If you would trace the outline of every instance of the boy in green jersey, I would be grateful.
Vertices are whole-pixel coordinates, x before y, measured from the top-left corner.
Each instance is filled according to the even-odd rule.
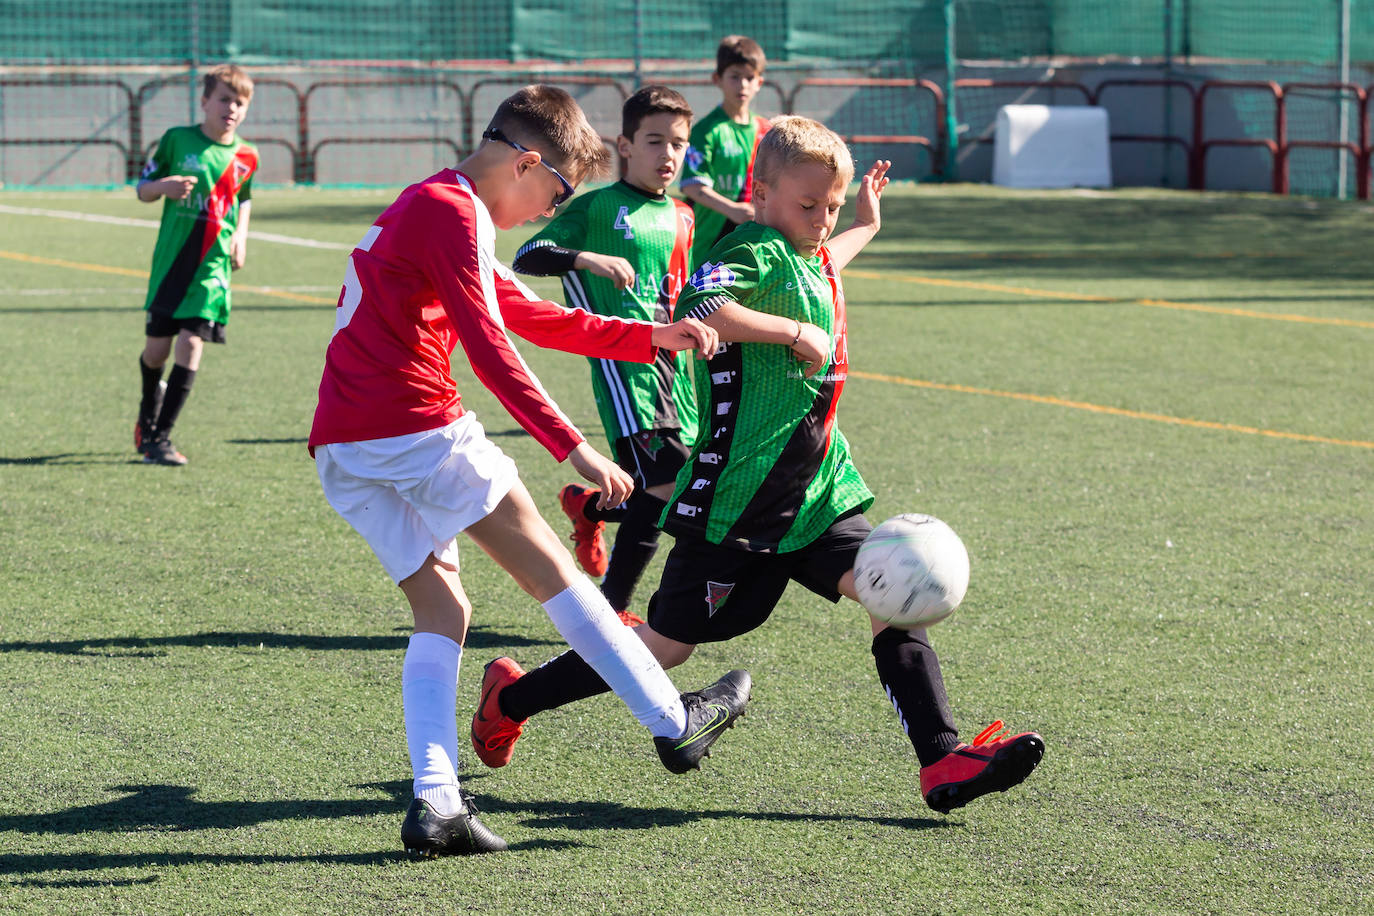
[[[764,52],[754,40],[741,35],[729,35],[720,41],[712,81],[722,93],[722,103],[691,128],[690,143],[680,185],[683,194],[693,202],[697,222],[690,266],[695,270],[715,243],[734,228],[753,219],[752,172],[757,145],[770,126],[767,119],[750,114],[750,104],[762,86],[766,62]]]
[[[857,601],[852,564],[871,527],[862,514],[874,499],[856,470],[835,419],[848,371],[846,308],[839,272],[879,230],[879,201],[889,163],[880,160],[862,177],[853,226],[831,238],[854,166],[841,138],[809,118],[778,118],[760,148],[753,192],[758,217],[724,238],[695,273],[678,309],[717,328],[722,345],[697,382],[701,431],[661,521],[675,539],[645,623],[635,630],[666,668],[682,663],[699,643],[729,640],[763,624],[792,580],[835,603],[842,595]],[[924,629],[897,629],[870,617],[877,676],[919,758],[922,794],[929,807],[945,813],[991,791],[1003,791],[1025,779],[1043,756],[1044,740],[1032,731],[1000,738],[1000,720],[968,744],[960,741],[950,713],[939,662]],[[486,716],[506,716],[505,734],[514,736],[527,716],[606,690],[577,655],[565,653],[532,672],[482,694]]]
[[[146,299],[145,346],[140,358],[142,392],[134,435],[135,448],[146,463],[184,466],[188,460],[171,444],[170,433],[196,377],[204,342],[225,343],[230,307],[230,273],[244,265],[251,203],[251,179],[258,166],[258,150],[235,135],[252,98],[253,82],[239,67],[225,64],[205,74],[201,106],[205,116],[199,125],[170,128],[160,139],[137,184],[138,199],[147,202],[165,199]],[[174,366],[164,383],[161,371],[174,350]]]
[[[517,253],[512,265],[517,272],[543,276],[561,274],[568,305],[604,315],[668,323],[687,277],[694,218],[690,206],[665,193],[679,172],[687,147],[692,111],[680,93],[663,86],[646,86],[625,101],[617,147],[624,166],[621,181],[575,198]],[[601,491],[572,483],[561,489],[560,503],[573,524],[573,540],[578,561],[591,576],[605,576],[600,589],[628,625],[644,622],[628,610],[633,590],[657,548],[659,518],[694,439],[697,412],[688,355],[662,350],[653,364],[591,358],[592,382],[597,409],[618,464],[635,479],[635,491],[622,506],[597,509]],[[620,523],[609,559],[602,533],[608,520]]]

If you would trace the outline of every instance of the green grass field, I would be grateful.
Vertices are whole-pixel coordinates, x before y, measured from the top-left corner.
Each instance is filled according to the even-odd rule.
[[[743,665],[756,679],[752,708],[700,773],[674,778],[661,769],[646,734],[611,696],[536,718],[507,769],[488,772],[467,752],[460,773],[511,852],[468,860],[409,862],[397,839],[411,779],[401,724],[399,675],[410,615],[363,542],[325,505],[304,445],[346,252],[395,193],[265,189],[256,197],[253,230],[337,247],[254,240],[237,283],[229,346],[209,350],[175,440],[192,461],[185,470],[141,466],[132,450],[143,284],[155,232],[144,225],[63,218],[37,210],[148,220],[158,213],[131,194],[0,194],[0,544],[0,911],[20,913],[1366,913],[1374,911],[1374,741],[1367,720],[1374,680],[1374,261],[1368,256],[1368,205],[1250,196],[1148,192],[1013,193],[985,187],[894,187],[881,234],[847,274],[853,368],[840,419],[877,501],[869,518],[920,510],[945,518],[966,540],[974,566],[969,596],[955,616],[932,632],[964,737],[996,718],[1045,735],[1046,759],[1023,786],[941,817],[921,803],[914,756],[876,682],[863,613],[792,588],[767,626],[729,644],[706,646],[672,676],[686,690]],[[560,639],[539,608],[469,544],[463,578],[476,606],[458,697],[463,736],[484,662],[501,653],[533,666],[560,650]],[[534,445],[461,365],[458,385],[561,532],[555,492],[571,476]],[[569,414],[601,445],[583,359],[521,349]],[[507,232],[503,257],[524,238]]]

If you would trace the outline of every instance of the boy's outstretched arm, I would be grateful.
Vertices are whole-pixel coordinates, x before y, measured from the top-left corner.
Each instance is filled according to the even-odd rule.
[[[891,163],[887,160],[877,160],[861,178],[859,191],[856,200],[856,211],[854,221],[849,228],[830,239],[826,244],[836,269],[841,271],[871,240],[880,229],[880,197],[888,182],[887,173]]]
[[[715,328],[694,318],[686,317],[665,325],[656,325],[650,338],[656,347],[676,351],[692,349],[702,359],[711,359],[719,345],[719,336]]]
[[[721,340],[737,342],[777,343],[790,347],[794,354],[805,366],[804,375],[810,377],[825,367],[830,359],[830,338],[824,330],[813,324],[754,310],[721,296],[708,300],[709,312],[702,320],[718,332]]]
[[[583,478],[596,486],[601,491],[596,507],[603,509],[620,505],[629,497],[634,488],[633,478],[613,461],[601,454],[584,441],[569,452],[568,460],[576,472]]]

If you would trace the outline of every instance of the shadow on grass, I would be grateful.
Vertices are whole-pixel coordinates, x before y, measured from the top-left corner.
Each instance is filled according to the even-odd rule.
[[[47,455],[19,456],[0,456],[0,466],[72,466],[92,464],[119,464],[134,463],[141,464],[142,460],[137,455],[131,458],[125,453],[89,452],[91,453],[62,453]]]
[[[478,796],[482,811],[502,814],[529,815],[521,822],[528,826],[574,830],[630,830],[677,826],[711,820],[746,820],[784,823],[789,822],[815,823],[824,822],[847,823],[865,823],[908,830],[941,829],[959,825],[948,820],[931,817],[881,817],[790,811],[756,811],[705,808],[688,810],[666,807],[639,807],[610,802],[540,801],[509,803],[490,797]]]
[[[395,814],[398,824],[411,790],[408,779],[357,785],[352,788],[377,790],[387,797],[374,799],[279,799],[268,801],[201,802],[194,798],[195,790],[186,786],[161,784],[112,786],[109,791],[128,793],[116,800],[47,813],[0,817],[0,831],[27,835],[148,832],[160,833],[231,829],[284,820],[318,820]],[[856,822],[908,829],[947,828],[958,825],[932,818],[893,818],[788,812],[728,810],[684,810],[662,807],[639,807],[603,802],[538,801],[509,803],[485,795],[480,799],[481,813],[529,814],[523,824],[569,830],[624,830],[683,825],[700,821],[745,819],[774,822]],[[409,857],[399,849],[385,851],[300,855],[170,852],[0,854],[0,875],[24,876],[52,872],[237,864],[258,865],[305,862],[328,864],[374,866],[406,861]],[[532,839],[511,844],[511,850],[554,850],[581,846],[572,840]],[[108,886],[108,881],[22,879],[12,883],[46,887]],[[118,882],[125,884],[144,884],[158,880],[158,875]]]
[[[206,632],[155,637],[124,636],[48,641],[0,641],[0,652],[42,652],[64,655],[139,657],[164,657],[170,647],[208,648],[279,649],[317,651],[404,651],[409,637],[409,628],[404,628],[400,634],[384,636],[345,636],[260,632]],[[557,640],[529,637],[475,625],[470,628],[465,644],[466,649],[483,649],[564,645]]]

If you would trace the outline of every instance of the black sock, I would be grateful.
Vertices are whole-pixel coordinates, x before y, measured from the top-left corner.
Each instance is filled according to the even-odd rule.
[[[174,365],[167,379],[167,389],[164,395],[162,407],[157,419],[156,426],[159,434],[170,431],[174,425],[194,382],[197,372],[179,365]]]
[[[141,396],[138,417],[140,423],[151,424],[156,419],[157,395],[162,376],[163,367],[152,368],[146,365],[140,353],[139,364],[141,375]]]
[[[609,691],[608,685],[576,652],[568,651],[533,670],[503,689],[498,696],[498,703],[503,715],[520,722],[535,714]]]
[[[922,767],[930,765],[954,749],[958,742],[957,732],[952,719],[938,659],[928,640],[924,629],[906,630],[888,627],[874,637],[872,649],[880,681],[897,712]]]
[[[656,525],[666,502],[645,492],[636,490],[627,501],[625,518],[621,520],[615,538],[608,569],[600,589],[615,610],[628,610],[633,592],[644,570],[656,552],[661,531]]]
[[[609,522],[618,523],[623,522],[629,511],[626,504],[602,509],[597,509],[596,500],[588,500],[585,504],[583,511],[584,517],[593,522]]]

